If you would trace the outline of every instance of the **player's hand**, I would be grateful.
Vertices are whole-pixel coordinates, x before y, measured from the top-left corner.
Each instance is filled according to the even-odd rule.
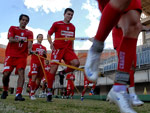
[[[18,37],[18,42],[22,44],[24,43],[24,40],[19,38]]]

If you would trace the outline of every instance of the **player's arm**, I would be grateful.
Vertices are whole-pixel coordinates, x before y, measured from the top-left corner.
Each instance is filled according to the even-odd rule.
[[[12,37],[8,37],[10,38],[8,39],[10,43],[18,43],[19,41],[19,40]]]
[[[33,40],[29,40],[28,43],[28,53],[29,55],[32,54],[32,46]],[[33,39],[33,32],[30,32],[28,38],[29,39]]]
[[[54,23],[48,32],[47,38],[50,45],[51,50],[54,50],[55,49],[53,43],[52,38],[51,37],[54,32],[55,34],[56,25],[57,27],[56,23]]]
[[[52,41],[51,35],[48,34],[47,37],[48,41],[50,45],[51,50],[54,50],[55,49]]]

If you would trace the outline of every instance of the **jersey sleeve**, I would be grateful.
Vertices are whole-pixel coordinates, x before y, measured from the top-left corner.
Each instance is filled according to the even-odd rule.
[[[48,35],[52,36],[51,35],[56,31],[56,25],[58,24],[54,23],[53,24],[49,31],[48,30]]]
[[[10,37],[14,37],[15,35],[14,31],[14,27],[12,25],[9,29],[8,34],[8,40]]]

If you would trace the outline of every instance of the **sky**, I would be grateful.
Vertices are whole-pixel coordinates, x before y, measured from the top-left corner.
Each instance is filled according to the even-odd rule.
[[[8,41],[7,37],[7,33],[10,26],[19,26],[19,18],[20,14],[25,14],[29,15],[30,19],[30,21],[28,25],[27,24],[27,29],[33,31],[34,35],[34,39],[36,39],[37,34],[41,33],[44,35],[44,39],[46,39],[47,33],[51,26],[52,26],[53,22],[63,20],[64,18],[63,14],[65,9],[69,7],[73,9],[74,11],[74,15],[72,20],[70,21],[75,25],[76,29],[76,37],[87,38],[87,37],[91,38],[91,37],[95,36],[99,23],[100,17],[101,19],[101,14],[99,10],[98,11],[98,6],[96,0],[1,0],[0,7],[0,12],[1,16],[0,21],[0,44],[2,44],[7,45]],[[81,41],[77,40],[75,42],[75,50],[88,50],[90,47],[92,43],[90,41],[86,40]],[[110,34],[105,42],[105,48],[111,48],[113,47],[112,43],[112,39],[111,32]],[[50,50],[50,46],[47,40],[45,40],[41,43],[49,50]],[[36,43],[36,41],[33,42]]]

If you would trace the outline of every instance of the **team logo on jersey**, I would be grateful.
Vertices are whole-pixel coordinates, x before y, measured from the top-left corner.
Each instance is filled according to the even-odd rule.
[[[67,27],[67,30],[69,30],[69,27]]]
[[[22,36],[25,34],[22,32],[21,35]]]

